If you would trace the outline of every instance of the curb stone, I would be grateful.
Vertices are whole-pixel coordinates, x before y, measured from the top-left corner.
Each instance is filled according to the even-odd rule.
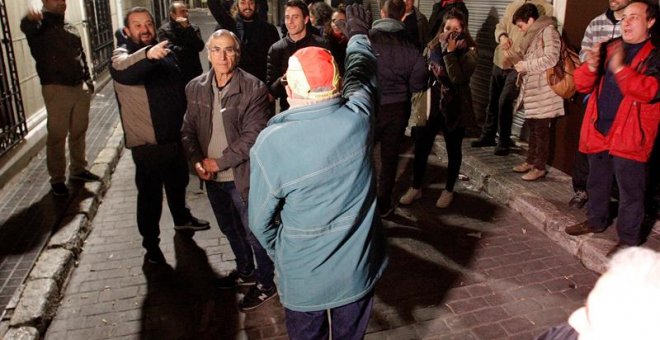
[[[6,340],[36,340],[40,339],[39,332],[33,327],[21,327],[19,328],[11,328],[6,334],[4,338]]]
[[[85,183],[82,188],[70,202],[64,217],[50,238],[45,248],[39,256],[23,286],[23,290],[16,296],[17,300],[6,333],[2,334],[4,340],[24,340],[41,338],[55,314],[61,297],[61,293],[66,286],[66,282],[74,267],[76,259],[90,230],[91,222],[95,215],[104,195],[111,183],[111,175],[115,168],[123,151],[124,143],[122,124],[117,124],[105,147],[99,154],[89,170],[101,177],[101,182]]]

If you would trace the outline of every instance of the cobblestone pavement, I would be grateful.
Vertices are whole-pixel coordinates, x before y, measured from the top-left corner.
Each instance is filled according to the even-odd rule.
[[[376,288],[374,309],[366,339],[530,339],[549,327],[566,320],[572,310],[581,305],[598,275],[581,266],[577,260],[524,221],[522,217],[481,194],[470,190],[468,181],[459,183],[457,196],[451,209],[439,210],[433,206],[440,192],[444,168],[434,160],[424,197],[409,208],[397,208],[396,216],[386,223],[390,245],[390,265]],[[45,339],[233,339],[286,339],[284,312],[275,298],[257,311],[245,314],[238,311],[237,302],[243,292],[224,292],[212,288],[212,278],[233,268],[233,256],[225,238],[220,234],[206,197],[198,188],[198,181],[192,176],[187,200],[196,216],[214,221],[211,230],[197,233],[192,240],[174,233],[169,212],[165,208],[161,224],[161,246],[170,265],[157,267],[143,263],[143,253],[135,220],[136,189],[133,183],[134,167],[128,150],[123,155],[113,178],[111,187],[100,207],[78,265],[70,279],[56,317],[46,333]],[[411,164],[402,161],[403,182],[409,182]]]
[[[0,190],[0,314],[25,278],[44,245],[48,240],[53,228],[63,216],[69,203],[68,198],[56,198],[49,193],[50,187],[46,165],[45,146],[29,163],[25,168]],[[112,86],[105,86],[95,95],[91,104],[89,125],[86,137],[88,162],[92,162],[104,146],[119,120]],[[70,188],[75,191],[80,190],[80,185],[71,184]]]

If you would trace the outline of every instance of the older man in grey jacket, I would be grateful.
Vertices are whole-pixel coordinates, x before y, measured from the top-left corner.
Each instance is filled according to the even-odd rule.
[[[274,282],[274,266],[266,252],[248,229],[247,206],[249,187],[249,152],[259,133],[266,125],[269,113],[268,89],[259,79],[237,67],[241,53],[239,40],[232,32],[222,29],[213,33],[207,42],[208,58],[212,65],[212,70],[192,80],[186,87],[187,107],[182,130],[182,140],[188,156],[200,178],[206,182],[208,197],[221,230],[225,234],[236,257],[237,269],[217,282],[220,289],[230,289],[240,286],[253,286],[238,305],[241,310],[248,311],[258,307],[278,294]]]

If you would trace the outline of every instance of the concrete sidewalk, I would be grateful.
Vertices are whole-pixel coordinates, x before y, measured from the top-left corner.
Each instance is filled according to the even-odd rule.
[[[103,182],[87,183],[68,182],[71,194],[67,197],[56,197],[51,194],[46,167],[45,147],[30,161],[29,165],[0,190],[0,287],[0,337],[11,327],[30,326],[32,330],[43,329],[53,315],[60,296],[60,290],[73,267],[89,229],[89,225],[94,216],[109,182],[111,173],[118,159],[123,146],[123,138],[112,84],[106,84],[95,94],[91,104],[88,129],[86,137],[88,166],[91,171],[102,177]]]
[[[547,176],[534,182],[526,182],[520,178],[521,174],[514,173],[511,169],[525,160],[523,155],[513,152],[505,157],[493,155],[494,147],[478,148],[469,147],[472,139],[465,139],[463,146],[463,161],[460,172],[469,176],[471,183],[501,203],[520,213],[525,219],[570,253],[575,255],[587,268],[601,273],[606,269],[607,259],[605,254],[618,240],[615,228],[616,221],[603,234],[590,234],[578,237],[570,236],[563,231],[566,227],[586,220],[586,206],[582,209],[569,208],[568,203],[573,194],[571,177],[559,170],[551,167]],[[660,221],[656,221],[644,246],[660,252]],[[441,136],[436,139],[434,150],[437,156],[446,162],[446,149]]]

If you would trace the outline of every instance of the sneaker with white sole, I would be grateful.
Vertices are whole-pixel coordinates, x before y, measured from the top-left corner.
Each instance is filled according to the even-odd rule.
[[[421,189],[417,189],[412,187],[410,187],[406,193],[400,198],[399,203],[403,205],[408,205],[412,203],[412,202],[421,198],[422,196]]]
[[[446,208],[452,203],[453,199],[455,193],[444,190],[439,198],[436,203],[436,207],[441,208]]]
[[[274,286],[268,289],[264,289],[264,288],[261,284],[257,284],[249,288],[248,292],[238,304],[240,310],[244,312],[253,310],[259,307],[272,298],[278,295],[276,287]]]

